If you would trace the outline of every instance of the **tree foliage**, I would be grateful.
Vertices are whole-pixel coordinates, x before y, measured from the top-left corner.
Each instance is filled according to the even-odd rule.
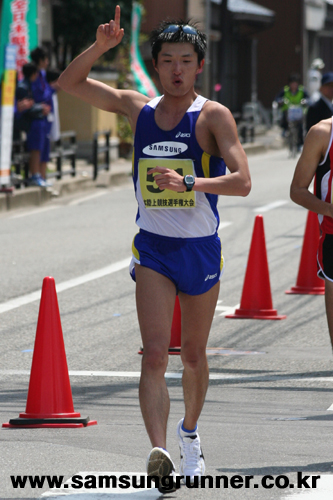
[[[114,18],[115,7],[118,3],[121,8],[121,25],[125,30],[125,36],[121,44],[128,44],[130,39],[130,29],[132,6],[132,0],[63,0],[53,6],[54,51],[58,67],[63,70],[69,62],[92,43],[94,42],[98,26],[107,22]],[[107,61],[113,58],[118,50],[112,50],[104,56]]]

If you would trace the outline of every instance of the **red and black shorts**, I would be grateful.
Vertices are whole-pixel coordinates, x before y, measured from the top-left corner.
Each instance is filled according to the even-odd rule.
[[[322,233],[320,238],[317,257],[318,265],[319,269],[318,270],[318,276],[323,279],[327,279],[333,282],[333,234],[328,234]]]

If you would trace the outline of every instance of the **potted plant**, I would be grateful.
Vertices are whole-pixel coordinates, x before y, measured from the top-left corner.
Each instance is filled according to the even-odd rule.
[[[119,157],[130,158],[132,154],[133,144],[133,136],[131,128],[127,118],[121,115],[118,115],[117,123],[118,127],[117,131],[119,139]]]

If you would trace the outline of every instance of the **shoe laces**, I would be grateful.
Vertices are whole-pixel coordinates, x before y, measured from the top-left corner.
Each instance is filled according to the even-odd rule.
[[[200,458],[201,452],[200,442],[198,438],[188,437],[187,436],[182,438],[183,444],[182,449],[184,456],[184,460],[187,468],[195,469],[198,467]]]

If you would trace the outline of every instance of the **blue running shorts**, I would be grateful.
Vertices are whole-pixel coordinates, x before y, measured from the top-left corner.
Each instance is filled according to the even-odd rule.
[[[217,234],[208,237],[190,238],[175,238],[158,235],[142,230],[133,238],[132,251],[133,254],[130,266],[130,275],[135,282],[135,263],[149,268],[169,278],[175,285],[177,292],[180,291],[189,295],[199,295],[205,293],[219,281],[223,272],[224,262],[222,252],[222,247],[220,239]]]
[[[45,119],[36,119],[32,121],[30,129],[27,135],[27,147],[28,151],[36,150],[40,151],[40,158],[41,162],[49,162],[50,146],[50,141],[49,137],[50,129],[50,123]]]

